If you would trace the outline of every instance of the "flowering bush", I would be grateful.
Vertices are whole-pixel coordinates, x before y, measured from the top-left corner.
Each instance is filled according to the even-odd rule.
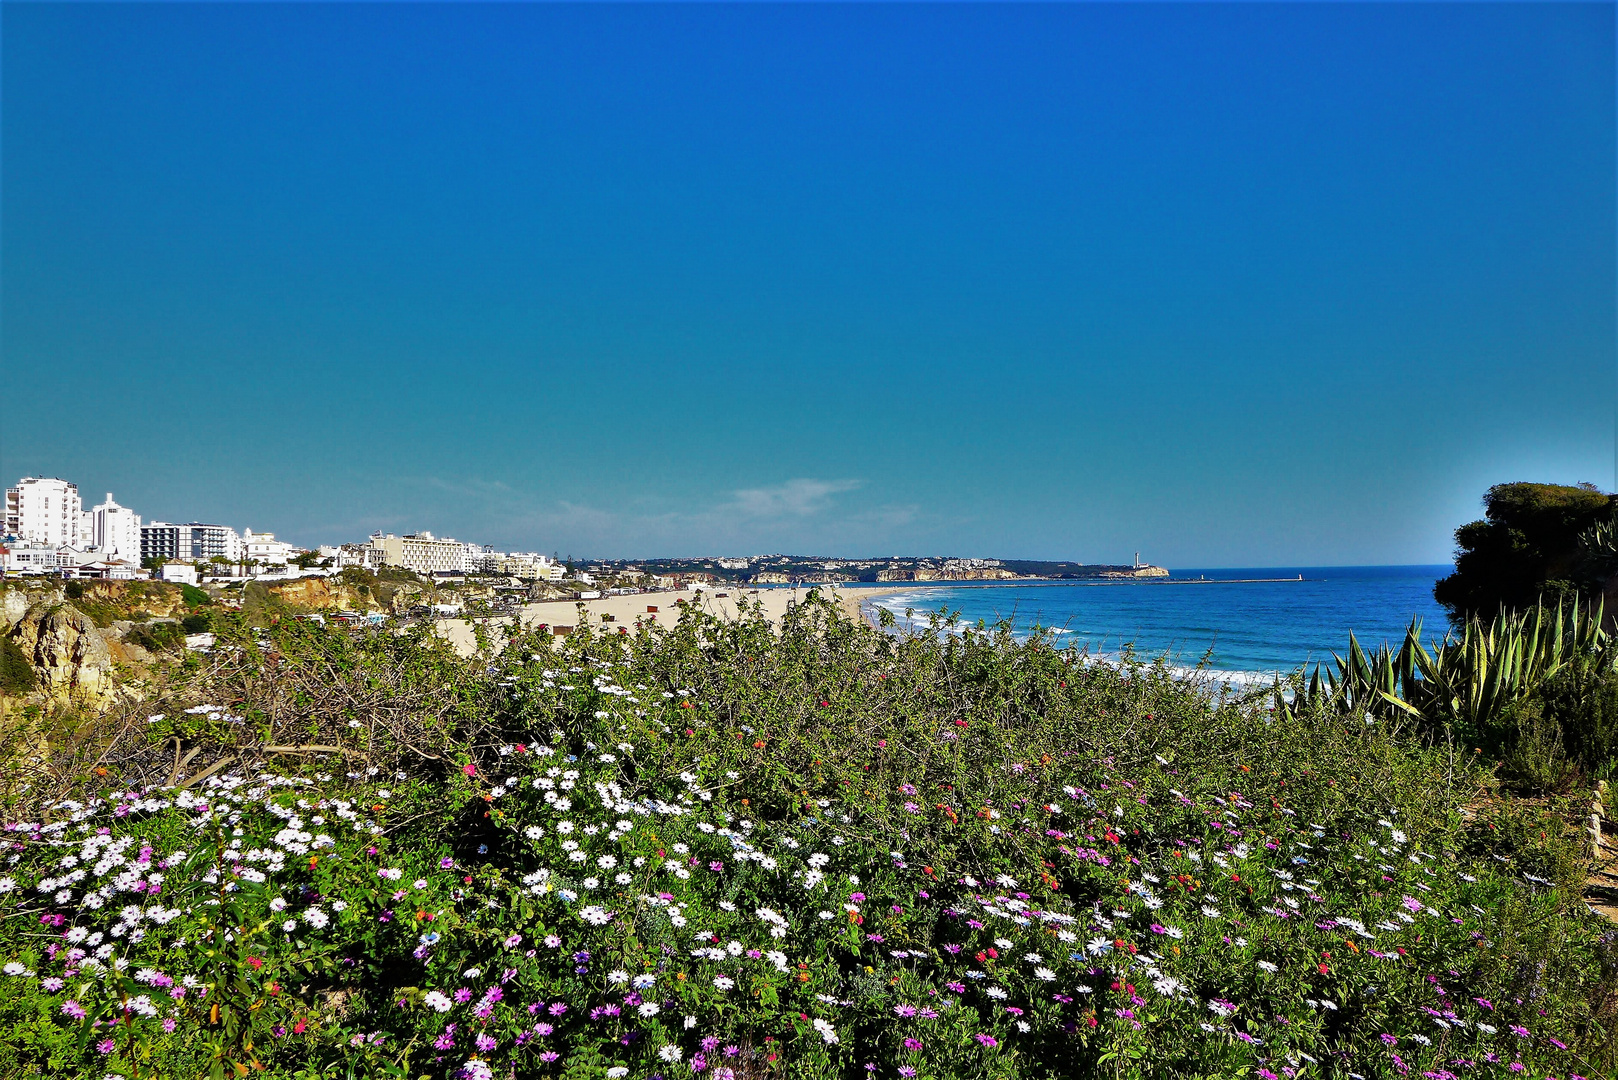
[[[1536,856],[1461,812],[1481,781],[1388,732],[1299,717],[1271,720],[1153,666],[1091,666],[1080,656],[988,634],[890,641],[809,607],[780,631],[687,618],[675,629],[609,639],[578,633],[557,653],[517,639],[487,671],[509,734],[416,772],[222,770],[189,787],[91,793],[6,827],[11,854],[0,878],[7,1070],[102,1076],[295,1075],[713,1077],[1169,1075],[1232,1076],[1599,1076],[1612,1062],[1607,1026],[1618,940],[1537,870]]]

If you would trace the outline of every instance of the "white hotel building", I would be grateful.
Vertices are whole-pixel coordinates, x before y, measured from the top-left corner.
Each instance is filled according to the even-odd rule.
[[[27,477],[6,491],[4,532],[38,545],[58,547],[77,547],[86,540],[80,535],[82,504],[76,485],[60,479]]]
[[[370,539],[370,546],[381,552],[381,560],[385,565],[399,566],[420,574],[451,573],[465,573],[468,569],[469,555],[467,545],[450,538],[436,538],[429,532],[402,536],[373,534]]]
[[[141,516],[116,503],[109,491],[104,503],[97,505],[84,515],[86,526],[81,537],[106,561],[117,559],[138,567],[142,559],[141,546]]]

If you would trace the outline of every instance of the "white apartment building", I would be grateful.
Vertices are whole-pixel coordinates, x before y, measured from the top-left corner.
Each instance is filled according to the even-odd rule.
[[[357,544],[347,543],[339,546],[337,559],[335,566],[339,568],[357,567],[365,570],[374,571],[384,565],[382,551],[367,544]]]
[[[109,491],[104,503],[96,505],[84,516],[89,520],[86,534],[82,539],[105,559],[120,559],[138,566],[141,561],[141,518],[131,510],[116,503]]]
[[[24,542],[0,546],[0,564],[8,574],[51,574],[57,571],[57,547],[53,545],[41,545]]]
[[[542,554],[530,552],[515,552],[501,555],[495,572],[509,575],[546,581],[561,581],[564,573],[563,567]]]
[[[82,542],[80,534],[82,503],[76,485],[57,478],[25,477],[6,491],[4,532],[36,544],[52,546],[75,546]]]
[[[249,564],[268,566],[285,566],[295,557],[299,550],[288,543],[276,540],[273,533],[261,532],[255,533],[250,527],[243,530],[241,541],[244,555]]]
[[[451,538],[436,538],[429,532],[402,536],[373,534],[370,539],[370,546],[380,551],[382,560],[386,565],[399,566],[419,574],[462,573],[466,572],[467,546]]]

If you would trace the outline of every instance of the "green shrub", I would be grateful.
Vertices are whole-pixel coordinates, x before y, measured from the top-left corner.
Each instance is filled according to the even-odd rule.
[[[185,631],[180,623],[169,621],[161,621],[142,626],[132,627],[126,634],[124,640],[153,652],[162,652],[174,649],[183,644]]]
[[[193,607],[211,605],[213,600],[210,594],[204,590],[189,584],[181,583],[181,590],[183,601],[188,605]]]
[[[186,616],[181,621],[181,625],[187,634],[198,634],[208,632],[212,627],[212,618],[206,612],[198,612]]]
[[[257,631],[226,615],[208,672],[97,759],[118,767],[8,829],[13,855],[1,894],[0,1075],[590,1077],[810,1080],[1107,1077],[1437,1077],[1461,1060],[1491,1064],[1465,1076],[1612,1075],[1605,928],[1577,902],[1578,857],[1555,808],[1497,799],[1468,821],[1488,776],[1447,751],[1325,711],[1272,712],[1133,659],[1116,666],[997,631],[893,638],[847,621],[815,596],[771,628],[760,617],[728,625],[688,607],[676,627],[606,635],[584,621],[561,643],[521,634],[497,657],[456,658],[429,631],[365,632],[288,620]],[[185,790],[137,781],[152,760],[167,775],[176,738],[200,750]],[[256,744],[340,746],[340,756],[228,761]]]
[[[1590,779],[1611,779],[1618,775],[1618,673],[1611,671],[1592,671],[1585,665],[1560,674],[1549,681],[1542,694],[1544,712],[1559,726],[1564,752]]]
[[[1564,744],[1564,732],[1556,717],[1546,709],[1544,703],[1537,698],[1515,704],[1499,714],[1502,731],[1496,733],[1497,741],[1492,752],[1501,761],[1501,775],[1514,789],[1534,793],[1563,791],[1578,774],[1577,765],[1567,754]]]
[[[0,637],[0,691],[10,694],[22,694],[30,692],[37,688],[37,676],[22,649],[9,637]]]

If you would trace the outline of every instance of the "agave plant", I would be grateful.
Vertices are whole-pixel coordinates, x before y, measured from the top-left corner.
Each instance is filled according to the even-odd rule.
[[[1610,516],[1593,524],[1578,536],[1576,563],[1577,571],[1591,591],[1599,593],[1606,582],[1618,574],[1618,508]]]
[[[1503,611],[1488,624],[1475,618],[1428,648],[1421,643],[1421,621],[1413,621],[1398,651],[1385,646],[1368,654],[1351,634],[1346,657],[1333,653],[1333,668],[1317,665],[1306,679],[1301,671],[1285,684],[1278,682],[1272,691],[1277,710],[1286,713],[1321,710],[1372,718],[1411,717],[1428,730],[1475,740],[1492,729],[1508,709],[1533,695],[1550,679],[1576,661],[1609,671],[1618,661],[1618,638],[1602,629],[1602,604],[1575,600],[1552,607],[1541,605],[1522,613]]]

